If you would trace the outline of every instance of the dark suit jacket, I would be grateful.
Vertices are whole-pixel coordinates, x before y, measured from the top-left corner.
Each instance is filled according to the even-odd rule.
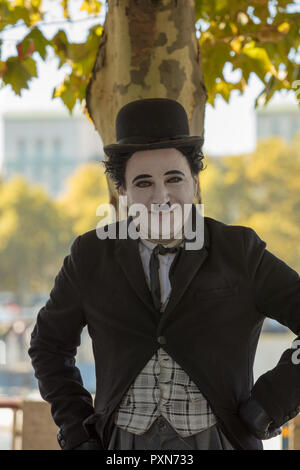
[[[155,310],[145,277],[136,239],[118,239],[99,240],[95,229],[78,236],[72,244],[69,255],[65,257],[47,302],[38,313],[28,352],[39,384],[41,396],[50,403],[54,421],[60,427],[66,449],[70,449],[86,439],[95,432],[100,437],[103,450],[107,448],[113,425],[114,414],[124,394],[157,349],[161,346],[187,372],[209,402],[225,434],[237,449],[263,449],[262,442],[250,433],[239,417],[237,410],[240,404],[252,395],[279,426],[286,422],[300,411],[300,365],[294,364],[291,357],[295,349],[287,349],[282,355],[276,367],[264,374],[253,385],[253,366],[257,344],[264,319],[270,317],[287,326],[297,336],[300,332],[300,279],[298,273],[266,249],[266,243],[249,227],[228,225],[209,217],[204,217],[204,245],[201,249],[182,251],[175,268],[171,298],[163,315]],[[75,357],[82,330],[86,324],[92,340],[95,362],[97,388],[94,405],[91,396],[83,386],[81,375],[75,364]],[[166,344],[161,344],[160,336],[164,338]]]

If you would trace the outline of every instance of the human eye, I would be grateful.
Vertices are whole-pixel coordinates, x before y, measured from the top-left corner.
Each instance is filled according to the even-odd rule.
[[[152,184],[150,183],[152,182],[148,181],[144,180],[146,181],[139,181],[136,185],[136,187],[143,188],[143,187],[148,187],[147,184]],[[146,183],[146,186],[145,185]]]
[[[182,178],[177,176],[175,176],[171,178],[167,181],[170,182],[178,182],[182,181]],[[178,181],[173,181],[176,180]]]

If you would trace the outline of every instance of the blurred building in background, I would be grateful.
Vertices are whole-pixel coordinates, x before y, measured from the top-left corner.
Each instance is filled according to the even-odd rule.
[[[31,113],[4,113],[4,155],[2,173],[4,179],[8,179],[17,174],[21,174],[28,182],[41,184],[51,197],[56,197],[64,188],[66,179],[75,170],[78,165],[91,161],[99,161],[104,159],[103,144],[99,135],[87,118],[81,114],[74,114],[71,118],[68,114],[58,113]]]
[[[256,117],[257,139],[262,139],[273,136],[279,136],[283,138],[287,141],[291,141],[295,135],[295,134],[300,132],[300,107],[297,105],[274,105],[256,108]]]

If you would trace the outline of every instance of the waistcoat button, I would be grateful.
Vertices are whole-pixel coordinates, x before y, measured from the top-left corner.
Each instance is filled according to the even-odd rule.
[[[166,338],[163,336],[159,336],[157,339],[158,343],[161,344],[166,344]]]

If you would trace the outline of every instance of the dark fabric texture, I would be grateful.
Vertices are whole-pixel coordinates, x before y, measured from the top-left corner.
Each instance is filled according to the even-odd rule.
[[[150,270],[150,278],[151,292],[153,300],[154,305],[156,309],[160,310],[161,306],[161,291],[160,287],[159,268],[159,263],[158,254],[164,255],[168,253],[175,253],[179,251],[179,248],[175,247],[165,247],[158,244],[152,251],[149,264]]]
[[[68,449],[71,450],[103,450],[101,445],[97,439],[89,439],[89,440],[82,443],[78,446],[77,446],[72,449]]]
[[[300,365],[292,362],[293,347],[284,351],[277,365],[253,382],[253,366],[257,344],[264,319],[268,316],[287,326],[297,336],[300,331],[300,279],[298,273],[266,249],[266,243],[249,227],[228,225],[209,217],[204,217],[204,245],[200,250],[182,250],[173,277],[173,290],[163,315],[154,308],[152,297],[146,282],[136,240],[119,238],[100,240],[95,229],[85,233],[75,239],[56,278],[47,303],[40,309],[32,334],[29,352],[39,385],[41,396],[50,403],[53,420],[61,429],[68,449],[86,440],[86,435],[95,431],[100,438],[104,449],[108,446],[114,424],[114,417],[119,403],[133,381],[158,348],[162,347],[189,375],[209,402],[223,432],[237,449],[262,449],[262,442],[251,433],[238,414],[238,406],[252,395],[279,427],[300,411]],[[97,382],[95,402],[83,385],[79,370],[75,365],[75,357],[82,329],[86,324],[93,344]],[[164,344],[159,343],[163,336]]]
[[[114,427],[109,444],[108,450],[197,450],[235,450],[235,449],[220,429],[218,423],[203,431],[194,435],[186,437],[180,437],[164,417],[161,417],[156,420],[148,431],[142,435],[136,435],[116,426]]]

